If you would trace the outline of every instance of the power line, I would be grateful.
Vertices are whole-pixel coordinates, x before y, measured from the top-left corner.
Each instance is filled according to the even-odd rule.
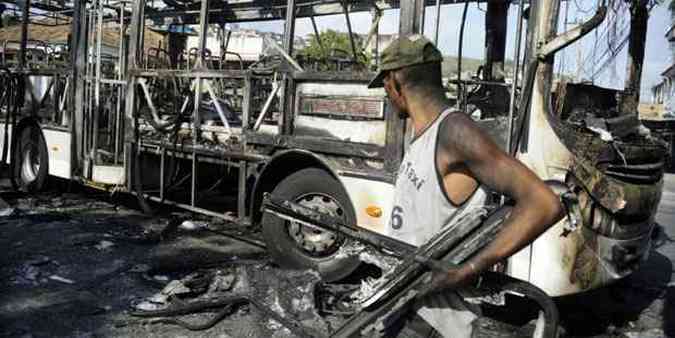
[[[628,35],[626,35],[619,45],[618,47],[613,54],[609,57],[607,59],[593,74],[592,77],[594,78],[602,72],[608,66],[610,62],[614,60],[623,49],[626,45],[628,41]]]
[[[593,6],[590,7],[592,8],[586,9],[581,9],[583,8],[579,5],[578,0],[574,0],[575,5],[577,9],[577,11],[585,14],[589,14],[593,9]]]
[[[603,65],[603,71],[618,53],[617,49],[622,49],[621,42],[619,44],[615,44],[617,37],[627,36],[627,31],[629,28],[629,23],[624,23],[619,12],[625,8],[625,4],[621,1],[611,1],[609,5],[612,10],[609,17],[604,25],[604,29],[602,33],[597,36],[594,42],[594,52],[586,57],[583,62],[584,65],[592,64],[592,69],[597,64],[601,62]],[[598,41],[602,41],[604,40],[608,41],[607,46],[600,55],[598,58],[595,49],[598,47]],[[597,73],[594,69],[591,74],[596,74]],[[621,29],[617,30],[618,25],[621,25]],[[591,80],[594,80],[595,75],[593,75]],[[608,55],[609,55],[608,59],[603,59]],[[610,15],[613,11],[614,15]]]

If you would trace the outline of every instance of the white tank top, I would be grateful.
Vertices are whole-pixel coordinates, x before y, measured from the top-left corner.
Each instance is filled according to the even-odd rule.
[[[486,200],[487,193],[479,187],[473,195],[461,206],[453,204],[446,193],[441,175],[436,166],[436,156],[438,144],[438,134],[441,123],[453,110],[447,109],[437,117],[435,121],[424,131],[413,140],[406,152],[398,172],[392,211],[386,231],[387,235],[417,246],[422,245],[443,228],[457,219],[467,211],[475,207],[483,206]]]
[[[389,236],[420,247],[442,229],[472,209],[484,206],[487,194],[481,186],[463,205],[455,205],[449,199],[436,164],[436,157],[438,142],[439,126],[453,110],[447,109],[424,131],[413,140],[406,152],[397,177],[393,208],[386,232]],[[471,309],[455,292],[449,292],[428,300],[416,311],[420,316],[445,337],[466,337],[471,335],[471,322],[476,318],[475,309]]]

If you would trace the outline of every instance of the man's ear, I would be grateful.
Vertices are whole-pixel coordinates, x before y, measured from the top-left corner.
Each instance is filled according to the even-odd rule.
[[[389,73],[390,84],[390,89],[391,89],[395,92],[397,97],[402,95],[401,86],[401,85],[396,75],[396,71],[393,71]]]
[[[396,90],[398,95],[401,96],[402,94],[401,85],[396,75],[395,74],[397,73],[394,73],[393,80],[394,86]]]
[[[392,90],[393,88],[396,94],[396,99],[401,107],[405,107],[407,102],[406,103],[407,99],[403,90],[402,91],[402,86],[395,72],[392,72],[391,76]]]

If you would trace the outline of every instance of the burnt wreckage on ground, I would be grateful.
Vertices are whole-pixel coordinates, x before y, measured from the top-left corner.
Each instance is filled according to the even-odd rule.
[[[38,192],[50,174],[100,189],[133,193],[148,211],[163,203],[261,229],[269,251],[282,267],[317,269],[326,281],[336,281],[352,273],[361,264],[358,255],[343,255],[354,239],[339,231],[328,231],[292,216],[262,211],[265,193],[379,234],[389,220],[394,180],[410,134],[409,124],[399,118],[381,91],[365,88],[377,63],[380,46],[379,23],[385,10],[398,9],[399,35],[421,33],[425,15],[445,5],[466,12],[469,3],[452,1],[302,1],[134,1],[34,1],[16,2],[23,15],[17,37],[3,40],[0,103],[3,163],[8,164],[17,189]],[[461,78],[465,19],[461,23],[456,74],[447,79],[448,91],[459,108],[470,114],[509,152],[520,159],[562,195],[569,216],[500,267],[503,273],[532,283],[554,297],[603,286],[633,272],[647,253],[661,191],[667,146],[642,126],[631,106],[635,92],[618,92],[584,84],[554,83],[553,64],[557,53],[601,25],[608,10],[603,5],[588,21],[566,32],[557,32],[561,0],[511,1],[486,1],[486,57],[479,73],[471,79]],[[349,50],[328,50],[324,59],[314,59],[297,52],[295,28],[298,20],[310,20],[318,38],[317,21],[328,15],[343,15],[349,39]],[[233,51],[228,23],[283,20],[283,35],[260,35],[261,52],[252,58]],[[369,11],[373,23],[368,35],[358,40],[351,27],[352,14]],[[516,47],[508,81],[505,63],[506,34],[513,27]],[[67,26],[65,37],[40,41],[38,34],[46,26],[54,32]],[[509,6],[517,8],[517,22],[507,23]],[[436,14],[434,37],[446,34]],[[491,208],[503,203],[497,195]],[[630,60],[641,65],[640,54]]]

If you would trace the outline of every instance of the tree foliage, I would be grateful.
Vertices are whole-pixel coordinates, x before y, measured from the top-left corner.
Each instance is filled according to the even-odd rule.
[[[331,30],[326,30],[319,33],[319,39],[321,43],[316,39],[316,35],[311,35],[309,43],[306,47],[298,52],[309,58],[319,60],[326,60],[332,58],[353,59],[353,53],[348,33]],[[357,61],[369,65],[372,58],[369,53],[365,52],[361,48],[363,42],[360,36],[354,34],[354,42],[356,46],[357,56]]]

